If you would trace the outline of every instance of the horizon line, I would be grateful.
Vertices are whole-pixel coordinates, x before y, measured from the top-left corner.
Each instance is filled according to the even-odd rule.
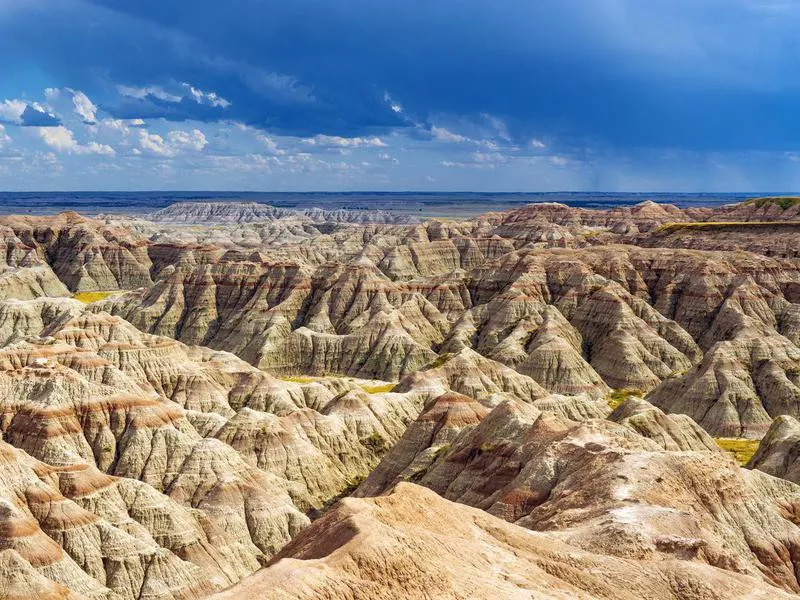
[[[174,189],[99,190],[82,189],[78,190],[64,189],[62,190],[0,190],[0,194],[159,194],[317,194],[336,194],[345,195],[368,194],[394,195],[405,194],[430,195],[437,194],[469,194],[516,195],[573,194],[579,195],[594,194],[621,195],[714,195],[767,196],[796,195],[800,196],[800,191],[688,191],[617,191],[595,190],[587,191],[565,190],[539,191],[488,191],[456,190],[358,190],[344,191],[328,190],[296,191],[274,190],[208,190]]]

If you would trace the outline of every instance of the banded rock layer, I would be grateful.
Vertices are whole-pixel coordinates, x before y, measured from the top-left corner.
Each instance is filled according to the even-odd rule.
[[[513,599],[541,598],[629,600],[651,598],[670,600],[776,599],[794,597],[754,578],[687,561],[639,561],[585,551],[563,543],[547,534],[527,531],[480,511],[447,501],[426,489],[402,482],[389,494],[378,498],[345,500],[298,536],[268,567],[233,588],[212,596],[213,600],[238,600],[256,597],[271,600],[405,599],[446,598],[455,600],[508,598]]]

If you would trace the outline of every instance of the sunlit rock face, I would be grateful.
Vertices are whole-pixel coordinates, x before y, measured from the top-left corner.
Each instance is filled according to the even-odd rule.
[[[759,597],[774,599],[794,597],[755,576],[728,571],[692,560],[638,560],[629,557],[613,556],[573,546],[549,534],[530,531],[468,506],[448,501],[425,488],[402,482],[385,496],[363,499],[347,498],[307,529],[280,553],[271,565],[228,590],[212,596],[213,600],[239,600],[253,597],[282,599],[409,598],[451,597],[456,598],[541,598],[628,599],[641,598],[695,600]]]
[[[430,597],[431,590],[457,590],[457,597],[524,597],[540,593],[592,598],[778,598],[800,591],[800,490],[796,464],[800,394],[800,275],[792,203],[760,201],[716,209],[685,210],[653,203],[602,211],[539,204],[462,221],[439,219],[419,223],[383,213],[310,211],[304,215],[258,205],[178,205],[148,218],[4,217],[0,220],[0,407],[0,598],[186,599],[207,597],[344,598]],[[716,437],[754,446],[763,436],[759,450],[744,470],[717,446]]]

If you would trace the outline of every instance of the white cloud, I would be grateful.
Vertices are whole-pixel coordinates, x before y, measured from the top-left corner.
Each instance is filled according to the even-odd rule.
[[[568,158],[561,156],[555,155],[550,157],[549,162],[555,166],[566,166],[570,162]]]
[[[65,152],[77,154],[94,154],[110,156],[115,154],[114,149],[108,145],[95,142],[91,142],[87,145],[82,145],[77,142],[72,131],[63,125],[53,127],[40,127],[36,128],[38,134],[47,146],[59,152]]]
[[[0,125],[0,148],[11,141],[11,137],[7,135],[5,128],[1,123]]]
[[[118,85],[117,90],[121,95],[137,99],[143,99],[148,96],[152,96],[160,100],[170,102],[176,103],[182,100],[181,96],[167,92],[161,86],[149,86],[141,87]]]
[[[497,137],[506,142],[510,143],[512,140],[506,125],[502,120],[487,113],[483,113],[483,117],[497,133]]]
[[[107,118],[108,119],[103,119],[99,122],[99,126],[122,134],[126,135],[130,132],[128,125],[126,121],[121,119],[117,119]]]
[[[57,88],[49,88],[49,87],[45,89],[45,98],[49,101],[54,101],[59,99],[60,95],[60,90]]]
[[[145,130],[141,130],[139,133],[139,144],[142,149],[157,155],[167,157],[175,156],[175,151],[171,148],[161,136],[157,134],[151,134]]]
[[[108,156],[114,156],[116,153],[114,149],[110,145],[104,144],[100,144],[96,142],[90,142],[87,146],[81,147],[87,149],[89,153]]]
[[[397,102],[393,101],[391,95],[386,91],[383,98],[385,103],[389,105],[390,110],[398,114],[402,114],[404,112],[401,104]]]
[[[157,134],[152,134],[145,130],[139,130],[139,147],[144,150],[156,155],[166,157],[173,157],[183,150],[187,150],[202,151],[208,143],[204,134],[199,129],[195,129],[190,132],[179,130],[174,130],[169,132],[166,139]]]
[[[186,82],[179,84],[186,92],[179,91],[178,93],[166,90],[161,86],[154,85],[142,86],[134,86],[118,85],[117,90],[121,95],[137,99],[144,99],[149,96],[151,96],[159,100],[172,103],[179,103],[185,98],[189,98],[199,104],[209,105],[213,107],[226,108],[230,106],[231,102],[212,91],[204,91]]]
[[[430,129],[430,134],[434,140],[447,143],[464,143],[484,147],[492,151],[500,150],[500,145],[492,139],[476,139],[455,133],[443,127],[433,125]]]
[[[445,142],[460,143],[471,141],[467,137],[454,133],[442,127],[432,126],[431,129],[431,133],[434,139]]]
[[[27,107],[27,103],[21,100],[15,99],[5,99],[0,105],[0,120],[18,124],[22,123],[22,115]]]
[[[395,165],[399,164],[400,161],[397,158],[393,157],[387,153],[384,152],[377,155],[380,160],[390,162]]]
[[[190,132],[176,130],[169,132],[168,137],[169,142],[174,146],[172,147],[191,149],[197,151],[202,151],[208,142],[204,134],[198,129],[194,129]]]
[[[546,144],[540,140],[536,138],[534,138],[530,140],[529,145],[534,148],[538,149],[542,149],[546,148]]]
[[[199,104],[208,104],[214,107],[226,108],[230,106],[231,102],[226,99],[219,96],[214,92],[206,92],[195,87],[188,83],[181,84],[187,89],[194,100]]]
[[[487,169],[494,170],[497,163],[489,161],[473,161],[469,162],[445,160],[439,162],[439,165],[448,168],[477,169]]]
[[[265,145],[270,153],[276,155],[281,155],[285,153],[271,137],[265,134],[258,134],[256,137],[259,141]]]
[[[94,124],[96,121],[96,114],[97,108],[83,92],[74,90],[70,90],[73,95],[72,99],[74,105],[75,113],[79,115],[86,124]]]
[[[479,152],[472,153],[472,157],[475,162],[482,163],[501,163],[508,162],[509,157],[501,153],[497,152],[489,152],[487,153]]]
[[[346,148],[367,147],[387,147],[386,143],[378,137],[357,137],[349,138],[338,136],[330,136],[321,134],[311,138],[307,138],[302,141],[308,145],[334,147]]]
[[[70,151],[74,151],[78,144],[74,137],[73,132],[62,125],[55,127],[41,127],[37,128],[37,132],[44,142],[50,147],[60,152]]]

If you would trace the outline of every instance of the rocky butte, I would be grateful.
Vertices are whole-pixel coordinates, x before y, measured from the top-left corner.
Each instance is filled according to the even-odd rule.
[[[704,600],[792,598],[800,589],[800,199],[762,198],[724,207],[685,209],[649,202],[601,211],[545,202],[469,219],[420,221],[386,212],[291,210],[252,203],[184,203],[142,217],[61,215],[0,217],[0,502],[0,599],[192,600],[201,598],[282,600],[568,598]]]

